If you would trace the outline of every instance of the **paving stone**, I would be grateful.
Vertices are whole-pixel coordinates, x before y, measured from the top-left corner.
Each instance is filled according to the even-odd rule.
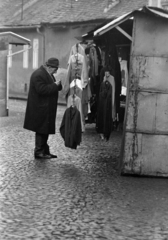
[[[56,126],[56,134],[49,137],[49,142],[52,152],[57,154],[58,158],[45,161],[36,161],[33,156],[34,142],[34,133],[23,129],[24,114],[26,102],[22,101],[10,100],[9,105],[10,112],[9,117],[4,117],[0,118],[0,189],[0,240],[55,239],[72,240],[70,239],[91,240],[106,239],[110,240],[114,239],[135,240],[141,239],[148,240],[168,239],[168,197],[167,179],[162,179],[123,177],[117,174],[120,149],[121,145],[122,133],[113,131],[108,142],[101,141],[95,130],[95,124],[86,124],[86,131],[83,135],[81,144],[76,151],[65,147],[59,132],[59,128],[65,108],[64,106],[58,106]],[[16,113],[19,108],[19,115]]]

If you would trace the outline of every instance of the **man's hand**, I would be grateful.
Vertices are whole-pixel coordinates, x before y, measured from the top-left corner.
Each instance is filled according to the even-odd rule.
[[[55,82],[57,85],[61,85],[61,80],[60,79]]]

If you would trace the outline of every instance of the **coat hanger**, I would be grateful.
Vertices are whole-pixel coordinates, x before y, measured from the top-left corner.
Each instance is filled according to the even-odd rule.
[[[76,96],[75,92],[72,96],[72,103],[71,107],[74,108],[75,106],[75,100]]]

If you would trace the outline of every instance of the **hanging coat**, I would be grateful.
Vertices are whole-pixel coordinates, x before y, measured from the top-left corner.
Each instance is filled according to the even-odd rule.
[[[96,126],[97,128],[97,132],[100,133],[104,134],[104,137],[108,140],[110,136],[112,129],[112,123],[113,125],[112,118],[112,88],[111,84],[107,81],[106,81],[102,83],[100,87],[99,99],[99,103],[97,115],[97,122]]]
[[[28,97],[26,111],[24,124],[24,128],[29,130],[43,134],[54,134],[55,132],[55,124],[57,107],[58,93],[62,88],[62,86],[61,85],[57,86],[54,82],[54,77],[52,78],[50,74],[47,72],[43,66],[40,67],[40,68],[33,72],[33,73],[30,79],[30,84]]]
[[[79,92],[82,92],[82,89],[87,85],[88,81],[88,71],[87,64],[84,57],[80,54],[78,53],[76,54],[71,56],[69,60],[68,70],[67,75],[67,77],[63,87],[64,93],[65,95],[69,94],[69,95],[73,92],[74,92],[73,86],[70,86],[72,81],[73,82],[76,78],[77,79],[81,81],[81,84],[77,84],[76,86],[79,90]],[[68,92],[71,91],[71,93]]]
[[[116,117],[115,108],[115,81],[113,76],[111,75],[107,76],[109,77],[105,76],[103,81],[105,81],[103,82],[107,81],[111,84],[112,88],[112,118],[114,121]]]
[[[65,142],[65,146],[76,150],[78,144],[79,146],[81,142],[81,131],[82,133],[81,122],[80,113],[76,107],[74,106],[75,107],[70,106],[72,107],[67,108],[64,114],[61,124],[60,129],[60,133]]]

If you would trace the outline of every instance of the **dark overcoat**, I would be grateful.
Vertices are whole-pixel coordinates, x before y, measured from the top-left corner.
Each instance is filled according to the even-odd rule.
[[[72,107],[67,108],[64,114],[61,124],[60,129],[60,133],[65,142],[65,146],[70,148],[75,149],[76,149],[78,144],[79,146],[81,142],[81,132],[82,134],[81,120],[80,113],[76,107]]]
[[[54,77],[51,76],[42,65],[40,68],[33,72],[30,79],[30,83],[28,97],[25,117],[24,126],[25,129],[33,131],[38,133],[45,134],[54,134],[55,132],[55,124],[57,108],[58,95],[58,91],[62,90],[62,85],[57,85],[54,81]]]
[[[97,116],[97,132],[99,133],[103,133],[106,138],[109,139],[112,129],[112,92],[112,88],[111,84],[107,81],[101,83],[99,95],[99,102]]]

